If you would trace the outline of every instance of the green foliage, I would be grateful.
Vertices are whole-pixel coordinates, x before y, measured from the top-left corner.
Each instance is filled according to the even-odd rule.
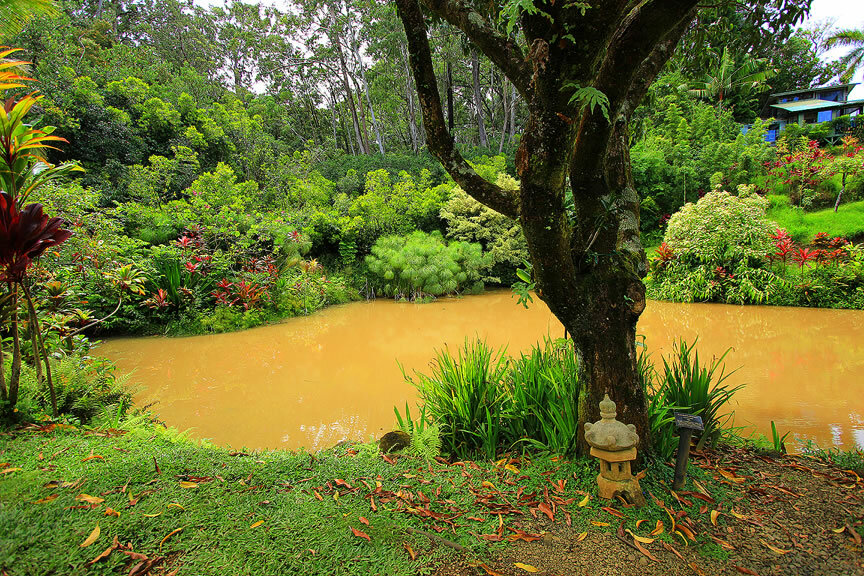
[[[481,243],[487,256],[487,267],[485,271],[484,282],[508,285],[516,281],[516,270],[529,257],[525,240],[519,223],[485,206],[466,194],[461,188],[455,187],[451,193],[449,199],[440,211],[440,216],[447,226],[447,237],[460,241]],[[497,185],[512,189],[518,188],[518,183],[508,176],[498,173]]]
[[[595,107],[599,107],[602,114],[605,119],[610,123],[609,110],[609,101],[607,96],[602,92],[591,86],[584,87],[578,84],[570,83],[563,86],[563,90],[574,91],[568,102],[569,105],[577,104],[577,109],[581,111],[587,108],[593,115]]]
[[[771,237],[774,227],[766,215],[768,200],[752,193],[747,188],[741,187],[737,196],[718,189],[708,193],[696,203],[688,203],[670,219],[664,240],[674,251],[691,256],[707,264],[720,265],[732,259],[761,258],[771,250]]]
[[[86,347],[78,349],[72,353],[51,360],[58,410],[66,419],[79,424],[89,424],[107,408],[112,406],[123,415],[132,402],[133,391],[128,386],[128,377],[118,378],[115,373],[116,367],[111,361],[90,356]],[[39,381],[32,366],[24,365],[22,372],[20,398],[16,417],[25,422],[38,421],[51,412],[51,400],[43,382]]]
[[[425,295],[438,296],[482,289],[481,270],[486,262],[480,245],[457,241],[446,243],[440,233],[427,234],[419,231],[406,236],[388,236],[379,239],[372,248],[372,254],[366,257],[366,263],[379,289],[386,295],[409,299],[421,298]]]
[[[825,232],[832,236],[838,236],[846,238],[859,238],[864,236],[864,200],[841,204],[836,213],[830,208],[814,211],[807,211],[791,206],[788,196],[768,196],[771,204],[767,214],[770,219],[776,222],[779,227],[784,228],[796,242],[803,243],[814,237],[819,232]]]
[[[508,358],[503,350],[496,353],[482,341],[466,341],[454,356],[446,349],[437,352],[429,375],[418,373],[405,379],[417,387],[426,418],[440,426],[444,450],[455,457],[466,458],[479,454],[486,458],[494,458],[500,451],[522,446],[562,454],[574,454],[578,437],[578,399],[580,391],[575,353],[572,342],[564,340],[548,340],[515,359]]]
[[[677,433],[674,427],[674,411],[698,415],[702,418],[704,431],[697,433],[700,448],[707,443],[715,444],[723,435],[731,431],[730,424],[733,413],[726,412],[734,395],[744,385],[732,386],[724,382],[735,372],[725,373],[725,359],[728,351],[722,356],[707,363],[700,362],[699,355],[695,348],[698,340],[690,344],[682,339],[673,343],[673,350],[669,357],[662,357],[663,371],[662,375],[657,372],[642,344],[637,364],[640,380],[648,400],[649,425],[651,429],[653,450],[666,461],[671,458],[677,446]]]

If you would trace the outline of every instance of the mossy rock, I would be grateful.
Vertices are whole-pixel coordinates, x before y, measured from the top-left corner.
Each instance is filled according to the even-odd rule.
[[[404,449],[410,445],[410,435],[403,431],[392,431],[385,434],[379,439],[378,443],[380,451],[384,454]]]

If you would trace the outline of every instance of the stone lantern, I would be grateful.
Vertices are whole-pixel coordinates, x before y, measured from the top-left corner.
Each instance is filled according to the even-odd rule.
[[[634,424],[626,425],[616,419],[616,405],[607,394],[600,403],[601,420],[593,424],[585,423],[585,439],[591,447],[590,454],[600,461],[600,473],[597,478],[598,486],[598,495],[602,498],[611,499],[620,494],[628,502],[641,506],[645,505],[645,499],[638,481],[633,475],[631,469],[631,462],[635,460],[637,453],[636,446],[639,440]]]

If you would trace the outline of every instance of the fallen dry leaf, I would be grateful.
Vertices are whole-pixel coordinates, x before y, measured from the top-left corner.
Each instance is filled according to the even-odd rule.
[[[417,556],[416,553],[410,545],[404,542],[403,541],[403,546],[408,553],[412,561],[415,561]]]
[[[643,523],[650,522],[646,519],[639,519],[640,520],[637,520],[636,524],[637,530]]]
[[[654,536],[654,537],[658,536],[664,532],[664,523],[661,521],[659,519],[656,523],[655,527],[649,534],[650,536]]]
[[[639,536],[634,533],[629,529],[626,529],[625,532],[629,534],[637,541],[646,544],[650,544],[656,540],[653,538],[648,538]]]
[[[88,563],[91,565],[99,561],[108,557],[112,553],[116,546],[112,545],[105,550],[92,560]]]
[[[690,568],[698,575],[701,576],[707,576],[707,574],[697,565],[693,562],[689,563]]]
[[[616,517],[620,518],[624,518],[624,515],[619,511],[613,508],[609,507],[603,507],[602,510]]]
[[[371,537],[370,539],[369,535],[364,532],[351,527],[351,530],[353,534],[357,537],[366,539],[366,540],[371,542]]]
[[[364,525],[369,526],[370,524],[368,519],[362,516],[360,518],[359,516],[359,521],[364,524]]]
[[[757,573],[751,570],[737,565],[733,565],[736,570],[740,573],[745,574],[752,576],[759,576]]]
[[[81,460],[83,461],[81,462],[86,462],[90,460],[96,459],[100,459],[104,461],[105,459],[103,456],[99,455],[91,455]]]
[[[104,498],[99,497],[91,496],[85,493],[77,495],[76,500],[79,501],[86,502],[90,504],[98,504],[104,502]]]
[[[155,514],[142,514],[143,517],[151,518],[155,518],[156,517],[161,516],[162,512],[159,512]]]
[[[586,495],[583,500],[581,500],[578,504],[579,507],[585,507],[588,503],[590,499],[590,495]]]
[[[665,549],[671,552],[677,556],[682,562],[685,561],[682,555],[670,544],[666,542],[661,540],[661,543]]]
[[[179,484],[180,487],[186,489],[196,489],[200,486],[195,482],[185,481],[180,481]]]
[[[169,538],[175,534],[176,534],[183,530],[183,527],[174,530],[170,532],[160,541],[159,548],[160,552],[163,545]]]
[[[719,511],[715,510],[712,510],[710,514],[711,523],[715,526],[717,526],[717,519],[720,515]]]
[[[2,470],[0,470],[0,474],[5,474],[23,470],[21,469],[23,468],[19,468],[15,467],[17,468],[5,468]]]
[[[105,514],[107,516],[111,516],[118,517],[120,516],[120,512],[113,509],[109,507],[106,507]]]
[[[550,520],[554,521],[554,515],[551,509],[546,503],[541,502],[538,506],[538,509],[546,515]]]
[[[862,541],[861,537],[857,530],[856,530],[847,524],[845,527],[850,535],[857,545],[861,545]]]
[[[35,503],[33,504],[42,504],[50,502],[56,499],[59,495],[60,494],[55,493],[43,498],[33,502]]]
[[[659,560],[654,556],[645,548],[641,545],[638,539],[634,539],[634,544],[640,552],[651,560],[655,562],[659,562]]]
[[[93,544],[99,538],[101,531],[98,523],[90,534],[78,547],[84,548],[89,546]]]
[[[487,565],[483,563],[480,563],[479,566],[481,568],[485,571],[488,576],[505,576],[504,574],[496,571],[492,569]]]
[[[767,547],[777,554],[779,555],[783,555],[788,553],[792,550],[784,550],[776,547],[768,543],[761,539],[760,538],[760,542]]]
[[[167,505],[166,509],[171,509],[169,508],[175,507],[181,510],[181,511],[185,511],[185,508],[181,505],[180,504],[175,502],[172,502]]]
[[[250,525],[250,529],[252,529],[262,525],[265,522],[262,520],[260,520]]]
[[[527,572],[534,573],[538,572],[539,570],[535,567],[531,565],[526,564],[517,562],[518,563],[514,563],[514,566],[523,570]]]
[[[586,531],[579,534],[576,539],[577,542],[581,542],[582,541],[587,537],[588,533],[587,531]]]
[[[607,522],[593,521],[591,521],[591,524],[595,526],[603,526],[603,527],[611,525]]]

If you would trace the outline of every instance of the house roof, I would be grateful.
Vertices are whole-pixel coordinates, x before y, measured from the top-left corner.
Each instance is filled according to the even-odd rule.
[[[797,94],[818,91],[823,91],[840,89],[845,88],[853,88],[859,84],[857,83],[851,83],[847,84],[842,84],[820,87],[814,87],[778,93],[771,94],[770,97],[778,97]]]
[[[818,99],[807,99],[791,102],[771,104],[770,107],[781,109],[788,112],[798,112],[823,109],[821,110],[840,108],[863,104],[864,100],[858,100],[842,102],[837,102]]]

